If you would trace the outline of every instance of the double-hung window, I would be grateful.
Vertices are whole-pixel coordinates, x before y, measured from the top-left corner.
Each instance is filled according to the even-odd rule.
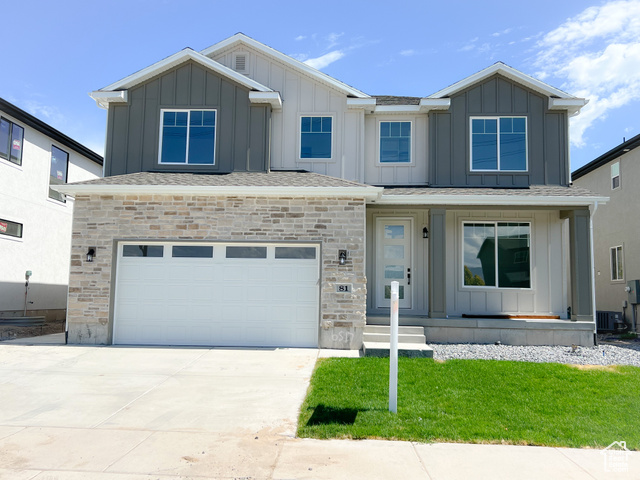
[[[619,281],[624,280],[623,252],[623,246],[617,246],[610,249],[611,259],[611,281]]]
[[[507,222],[487,222],[477,223],[463,223],[463,286],[495,287],[500,288],[531,288],[530,243],[530,233],[531,227],[530,223]]]
[[[300,159],[330,159],[332,156],[332,117],[328,116],[301,116],[300,141]]]
[[[405,121],[384,121],[380,123],[380,163],[411,163],[411,122]]]
[[[65,195],[58,192],[52,189],[50,185],[59,185],[67,183],[67,178],[69,154],[55,146],[52,145],[51,150],[50,177],[49,197],[58,201],[65,202]]]
[[[620,187],[620,164],[619,162],[615,162],[615,163],[611,165],[611,188],[612,190],[616,189]]]
[[[471,162],[471,171],[526,171],[528,167],[527,162],[527,117],[471,117],[471,150],[470,154]]]
[[[210,165],[215,164],[215,150],[216,110],[162,110],[161,114],[160,137],[160,151],[159,160],[161,164],[187,164]]]
[[[3,118],[0,118],[0,157],[17,165],[21,165],[22,161],[22,156],[24,133],[24,128]]]

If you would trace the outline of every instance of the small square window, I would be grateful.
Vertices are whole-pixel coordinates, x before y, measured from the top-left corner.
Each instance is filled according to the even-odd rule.
[[[393,122],[380,122],[380,154],[379,158],[381,163],[411,163],[411,122],[401,122],[395,121]]]
[[[330,159],[332,155],[332,117],[310,116],[302,116],[300,126],[300,158],[305,159]]]

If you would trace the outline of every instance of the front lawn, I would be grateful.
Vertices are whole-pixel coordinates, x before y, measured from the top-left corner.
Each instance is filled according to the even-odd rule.
[[[324,438],[375,438],[420,441],[468,442],[603,448],[615,441],[627,441],[627,448],[640,450],[640,367],[577,367],[559,364],[474,360],[452,360],[442,363],[427,359],[399,358],[398,414],[388,413],[388,358],[332,358],[319,361],[312,377],[309,391],[301,409],[297,433],[301,437]]]

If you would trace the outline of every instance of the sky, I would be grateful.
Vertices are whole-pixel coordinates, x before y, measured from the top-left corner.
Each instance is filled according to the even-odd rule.
[[[0,96],[103,155],[107,114],[87,95],[187,47],[201,50],[239,32],[306,63],[370,95],[427,96],[499,61],[576,96],[589,99],[588,105],[570,121],[571,170],[576,169],[640,132],[640,0],[539,0],[531,3],[498,0],[324,1],[319,3],[283,0],[269,2],[208,0],[44,1],[5,2],[2,8],[4,48],[0,50]]]

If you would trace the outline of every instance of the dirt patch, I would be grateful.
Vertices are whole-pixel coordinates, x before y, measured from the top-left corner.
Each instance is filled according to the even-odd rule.
[[[47,322],[42,326],[25,326],[25,327],[10,325],[6,325],[0,326],[0,341],[32,337],[51,334],[61,333],[65,331],[65,320],[56,320]]]
[[[597,370],[610,372],[615,373],[620,373],[619,369],[615,366],[592,365],[584,365],[572,364],[568,366],[581,370],[586,371]]]

